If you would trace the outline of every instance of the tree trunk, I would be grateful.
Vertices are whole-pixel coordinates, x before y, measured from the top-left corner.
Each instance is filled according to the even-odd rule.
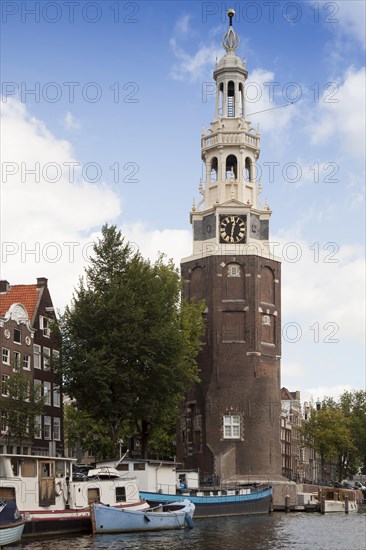
[[[148,458],[148,447],[149,433],[149,429],[148,431],[149,424],[147,421],[143,420],[141,422],[141,434],[140,432],[141,438],[141,458],[146,459]]]

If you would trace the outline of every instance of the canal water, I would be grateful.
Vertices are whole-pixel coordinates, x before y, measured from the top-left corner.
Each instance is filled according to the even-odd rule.
[[[215,518],[196,520],[192,530],[185,529],[181,531],[160,532],[139,534],[91,535],[29,539],[10,548],[14,550],[134,550],[167,550],[171,549],[198,550],[225,550],[229,549],[268,550],[366,550],[366,513],[342,514],[292,513],[286,514],[277,512],[267,516],[224,518]]]

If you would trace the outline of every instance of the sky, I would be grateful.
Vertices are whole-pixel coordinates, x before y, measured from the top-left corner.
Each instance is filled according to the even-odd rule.
[[[226,9],[236,9],[233,25],[241,40],[237,54],[245,58],[249,76],[246,93],[248,119],[261,131],[261,153],[258,161],[263,189],[261,197],[271,207],[270,238],[272,249],[282,262],[282,386],[301,392],[301,400],[337,397],[345,390],[366,389],[364,338],[365,330],[365,194],[365,1],[232,2],[128,1],[2,1],[1,6],[1,277],[13,284],[34,284],[37,277],[47,277],[54,305],[61,313],[71,299],[103,224],[116,224],[130,243],[153,261],[161,251],[177,263],[192,253],[192,237],[189,216],[193,199],[199,200],[198,186],[202,173],[200,143],[202,128],[208,128],[214,116],[213,71],[216,59],[224,54],[220,41],[227,28]]]

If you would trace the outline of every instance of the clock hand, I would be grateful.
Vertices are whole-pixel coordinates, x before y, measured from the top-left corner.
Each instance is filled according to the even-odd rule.
[[[233,222],[232,221],[231,237],[231,241],[235,240],[234,239],[234,231],[236,223],[236,222],[235,218]]]

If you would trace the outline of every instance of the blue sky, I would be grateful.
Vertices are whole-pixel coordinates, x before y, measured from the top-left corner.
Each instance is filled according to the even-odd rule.
[[[101,2],[2,2],[2,169],[1,276],[13,283],[32,283],[38,275],[48,277],[54,304],[61,310],[71,300],[72,292],[87,260],[89,244],[95,238],[104,222],[116,223],[142,253],[154,259],[160,249],[177,262],[192,252],[189,213],[202,173],[200,142],[202,126],[208,127],[213,117],[212,73],[216,57],[222,55],[221,38],[226,29],[225,11],[229,6],[237,10],[233,25],[242,40],[237,54],[246,59],[248,71],[247,106],[250,120],[261,129],[262,201],[267,199],[273,212],[270,227],[275,253],[282,259],[284,336],[281,383],[291,390],[300,389],[304,398],[338,395],[343,388],[365,388],[364,313],[365,66],[364,1],[316,2],[121,2],[108,0]],[[37,166],[36,175],[26,172]]]

